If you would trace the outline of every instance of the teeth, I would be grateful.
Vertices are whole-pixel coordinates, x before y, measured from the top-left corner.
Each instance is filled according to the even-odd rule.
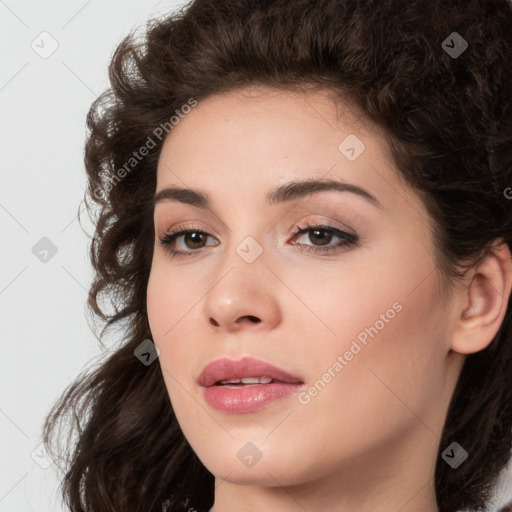
[[[233,384],[243,383],[244,384],[267,384],[272,382],[272,379],[267,377],[249,377],[247,378],[238,379],[222,380],[218,382],[222,385]]]
[[[260,377],[260,383],[265,384],[271,383],[273,380],[272,378],[264,377]]]

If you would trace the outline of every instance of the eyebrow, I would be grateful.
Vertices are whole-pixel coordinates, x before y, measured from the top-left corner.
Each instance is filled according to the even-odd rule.
[[[383,208],[378,199],[365,189],[353,184],[329,179],[306,179],[304,180],[296,180],[288,182],[269,192],[266,196],[266,204],[270,206],[280,203],[306,197],[319,192],[328,191],[348,192],[362,197],[378,208]],[[196,190],[174,186],[163,189],[156,193],[153,200],[153,207],[162,202],[167,201],[175,201],[205,209],[210,209],[210,203],[208,197],[204,194]]]

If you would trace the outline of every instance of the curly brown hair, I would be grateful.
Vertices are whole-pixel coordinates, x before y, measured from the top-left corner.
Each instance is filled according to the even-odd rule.
[[[185,104],[256,83],[288,90],[309,86],[328,90],[353,101],[371,121],[384,128],[396,168],[423,200],[435,223],[438,264],[448,285],[465,274],[497,240],[512,246],[512,212],[509,191],[512,183],[512,9],[509,0],[267,0],[196,0],[165,18],[149,20],[142,38],[133,31],[118,45],[109,66],[110,88],[93,103],[87,117],[88,134],[84,161],[89,181],[84,201],[96,221],[90,254],[95,273],[88,300],[92,315],[103,324],[100,341],[115,325],[122,329],[123,341],[94,371],[83,372],[54,405],[44,424],[44,439],[48,450],[57,458],[56,437],[65,444],[67,470],[61,486],[64,499],[72,512],[160,512],[165,501],[172,510],[187,509],[192,503],[198,511],[208,511],[214,500],[214,476],[204,467],[184,437],[172,409],[159,364],[143,365],[133,354],[142,341],[151,338],[146,309],[146,291],[154,247],[153,206],[157,163],[164,138],[161,126],[167,134],[171,119]],[[467,357],[449,408],[440,444],[440,451],[456,439],[470,455],[467,461],[454,470],[438,457],[435,475],[436,496],[440,512],[454,512],[461,509],[483,510],[488,504],[498,475],[511,456],[512,437],[512,307],[509,301],[502,327],[486,349]],[[444,42],[449,37],[461,37],[469,45],[461,55],[450,54]],[[69,415],[79,436],[72,444],[72,428],[66,436],[59,436]],[[134,150],[148,145],[153,144],[145,157],[135,159]]]

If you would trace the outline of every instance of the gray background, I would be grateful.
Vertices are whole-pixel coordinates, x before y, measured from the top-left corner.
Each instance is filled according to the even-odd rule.
[[[56,512],[64,510],[57,491],[59,482],[55,467],[40,450],[42,423],[52,404],[72,380],[103,354],[85,318],[85,305],[91,274],[88,259],[88,238],[76,219],[85,183],[82,158],[85,135],[85,117],[90,104],[107,85],[107,65],[116,44],[131,30],[143,24],[147,18],[168,12],[185,2],[117,0],[108,2],[90,1],[0,1],[0,33],[1,49],[0,83],[1,161],[0,217],[2,237],[2,263],[0,271],[0,296],[2,355],[0,362],[0,512]],[[504,475],[499,494],[503,498],[512,497],[511,475]],[[84,229],[91,234],[93,228],[83,215]]]

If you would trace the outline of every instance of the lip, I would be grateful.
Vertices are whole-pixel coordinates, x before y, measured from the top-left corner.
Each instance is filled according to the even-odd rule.
[[[297,391],[304,383],[301,378],[290,374],[284,370],[264,361],[249,357],[236,360],[225,358],[216,359],[205,366],[198,378],[198,384],[202,387],[204,398],[210,406],[222,412],[231,413],[244,413],[257,411],[275,400],[281,399]],[[272,382],[268,384],[251,384],[235,386],[221,385],[216,385],[216,383],[223,380],[240,379],[245,377],[265,377],[272,378]]]

